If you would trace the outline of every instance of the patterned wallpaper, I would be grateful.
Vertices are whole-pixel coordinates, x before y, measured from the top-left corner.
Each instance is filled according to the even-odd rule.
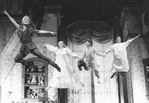
[[[5,46],[7,42],[8,42],[10,38],[13,34],[16,29],[14,25],[9,21],[4,20],[6,21],[2,20],[0,22],[0,54],[1,52]]]
[[[143,59],[148,57],[148,55],[147,51],[146,46],[143,39],[140,38],[131,43],[129,47],[128,48],[128,53],[130,68],[130,70],[127,75],[128,77],[128,82],[131,82],[132,82],[131,86],[130,83],[129,83],[128,87],[129,97],[131,97],[132,95],[133,100],[132,100],[128,103],[147,103],[146,94],[145,80],[144,69],[142,58]]]

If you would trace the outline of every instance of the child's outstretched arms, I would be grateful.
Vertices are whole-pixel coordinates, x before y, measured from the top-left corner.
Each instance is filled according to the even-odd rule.
[[[49,31],[43,30],[34,30],[38,33],[45,34],[49,34],[56,35],[56,32]]]

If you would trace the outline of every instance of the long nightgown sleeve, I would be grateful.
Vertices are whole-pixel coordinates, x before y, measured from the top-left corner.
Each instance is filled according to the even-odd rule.
[[[67,54],[76,59],[77,57],[79,59],[80,58],[77,54],[72,52],[69,48],[66,48],[66,50]]]
[[[126,47],[129,46],[130,43],[134,40],[140,36],[140,33],[139,35],[133,38],[126,41],[125,44]]]
[[[126,41],[125,44],[126,47],[130,45],[129,44],[135,39],[130,39]]]
[[[49,44],[44,44],[44,45],[49,51],[56,52],[56,51],[58,48]]]

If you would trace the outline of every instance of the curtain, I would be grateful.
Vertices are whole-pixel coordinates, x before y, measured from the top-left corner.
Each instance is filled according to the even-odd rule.
[[[84,44],[87,40],[88,39],[90,38],[90,31],[85,29],[75,29],[72,31],[68,31],[69,36],[68,34],[68,39],[73,43],[77,45],[82,44]]]
[[[91,38],[97,42],[102,44],[105,43],[109,42],[112,38],[112,37],[111,33],[112,35],[112,30],[103,31],[95,29],[69,29],[68,32],[68,39],[73,43],[77,45],[79,45],[84,44],[87,40]]]
[[[74,91],[70,89],[68,91],[68,103],[105,103],[118,103],[118,88],[116,78],[111,79],[110,77],[111,75],[110,68],[111,70],[113,59],[113,55],[114,54],[110,53],[105,57],[96,56],[96,60],[99,68],[98,69],[100,73],[101,83],[99,84],[98,85],[97,80],[95,76],[96,75],[92,75],[94,76],[94,81],[92,84],[91,75],[91,71],[84,71],[86,70],[79,71],[77,67],[77,60],[72,59],[71,62],[72,65],[75,69],[79,75],[81,79],[81,81],[84,85],[85,86],[78,91]],[[113,39],[105,41],[107,42],[103,41],[102,43],[99,43],[97,39],[92,38],[93,44],[93,46],[97,52],[104,53],[107,48],[111,45],[113,44]],[[74,41],[73,41],[68,38],[68,45],[71,50],[76,53],[81,57],[83,55],[83,51],[86,49],[85,42],[79,45],[75,44]],[[92,93],[91,89],[94,89],[94,93],[93,95]],[[93,96],[94,95],[94,98],[92,98]]]

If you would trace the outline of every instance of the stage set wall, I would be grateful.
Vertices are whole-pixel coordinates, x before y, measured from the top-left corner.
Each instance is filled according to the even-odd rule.
[[[142,21],[142,15],[138,12],[136,12],[140,9],[136,8],[123,8],[121,18],[121,25],[123,36],[123,41],[126,41],[138,35],[139,34],[141,34],[141,36],[137,39],[132,42],[128,47],[127,49],[128,55],[129,65],[130,69],[127,74],[127,85],[128,99],[128,103],[148,103],[148,99],[146,90],[147,91],[145,82],[146,82],[145,78],[145,74],[143,62],[143,59],[145,59],[149,57],[148,53],[148,49],[145,38],[144,39],[143,32],[146,32],[146,28],[144,28],[144,24]]]

